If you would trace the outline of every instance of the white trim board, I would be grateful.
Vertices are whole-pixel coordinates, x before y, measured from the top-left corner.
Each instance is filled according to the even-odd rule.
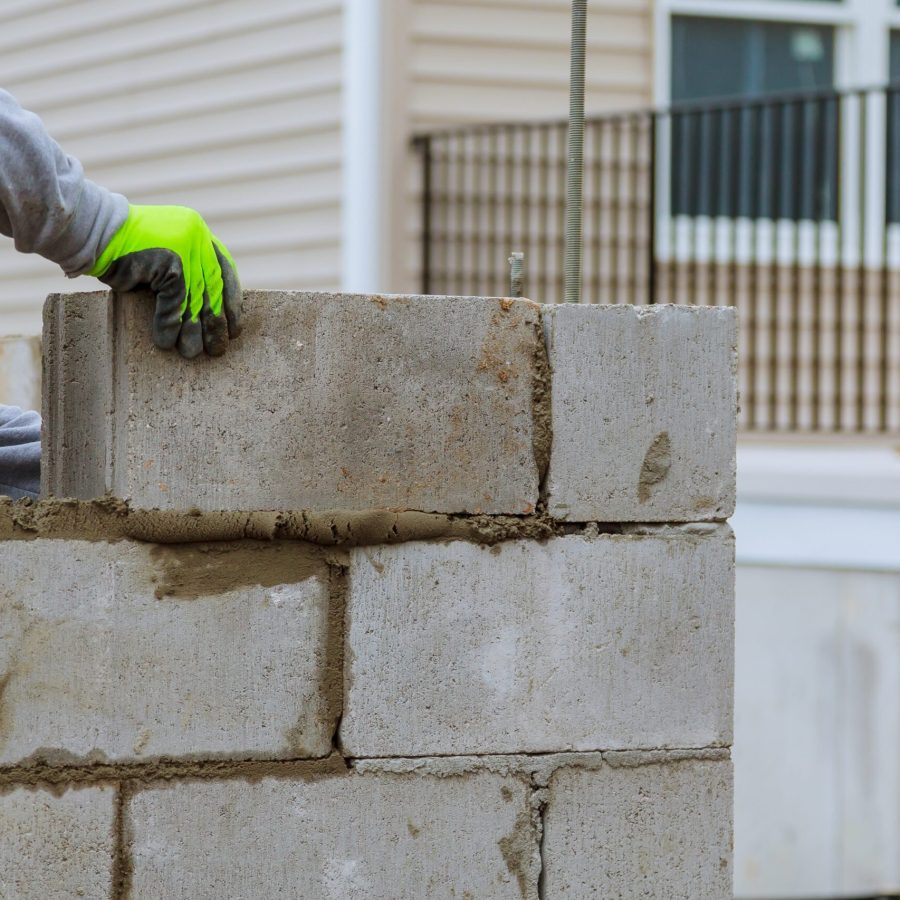
[[[900,450],[889,446],[778,446],[745,444],[737,449],[738,503],[732,522],[736,535],[736,557],[739,564],[900,572]]]
[[[900,572],[900,508],[855,507],[844,505],[806,504],[769,501],[739,501],[731,523],[736,535],[736,561],[738,565],[753,565],[891,572]]]

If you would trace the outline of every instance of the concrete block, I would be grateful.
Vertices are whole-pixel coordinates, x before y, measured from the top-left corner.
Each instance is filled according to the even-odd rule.
[[[20,337],[12,336],[0,336],[0,403],[25,409],[39,411],[41,402],[41,340],[39,336]]]
[[[543,825],[543,898],[658,898],[664,900],[731,900],[732,888],[731,816],[732,794],[730,761],[697,760],[632,766],[606,766],[597,770],[561,769],[551,779]]]
[[[300,544],[263,543],[169,546],[40,539],[0,542],[0,684],[5,687],[0,705],[0,763],[144,760],[162,756],[190,758],[323,756],[329,752],[338,703],[333,669],[339,665],[340,641],[329,622],[328,568]]]
[[[661,529],[659,534],[582,534],[551,539],[545,543],[515,540],[489,548],[464,542],[371,547],[352,551],[349,579],[346,700],[341,727],[342,747],[353,757],[577,751],[617,748],[701,747],[731,742],[733,675],[733,540],[728,526],[701,525]]]
[[[419,900],[423,898],[536,898],[540,861],[529,786],[525,780],[485,773],[445,778],[389,775],[341,776],[305,781],[266,778],[260,781],[194,782],[141,791],[132,798],[128,814],[132,837],[133,895],[147,900],[186,897],[202,900],[229,897],[306,897],[324,900]]]
[[[735,496],[736,395],[736,315],[731,308],[656,306],[652,307],[561,305],[544,309],[552,373],[552,417],[553,443],[547,482],[549,512],[556,518],[572,521],[693,521],[725,518],[733,512]]]
[[[111,896],[114,850],[114,789],[110,787],[75,788],[59,795],[32,788],[19,788],[0,794],[0,896],[6,900],[71,900],[75,898],[105,898]]]
[[[443,512],[527,513],[538,503],[539,459],[548,438],[543,405],[534,406],[543,386],[545,352],[540,331],[540,308],[531,302],[493,299],[271,292],[246,293],[244,333],[222,358],[187,361],[153,347],[150,336],[152,304],[148,297],[87,294],[50,296],[45,307],[46,398],[44,493],[87,499],[110,491],[145,509],[354,509],[391,508]]]

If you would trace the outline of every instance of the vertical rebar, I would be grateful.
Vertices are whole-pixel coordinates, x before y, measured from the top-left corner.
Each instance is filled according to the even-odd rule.
[[[581,290],[582,239],[583,165],[586,17],[587,0],[572,0],[572,15],[570,74],[570,104],[567,155],[567,176],[565,254],[564,266],[565,276],[565,302],[579,302]]]

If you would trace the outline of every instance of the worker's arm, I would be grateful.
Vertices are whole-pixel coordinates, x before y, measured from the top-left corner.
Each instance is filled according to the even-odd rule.
[[[7,92],[0,90],[0,232],[14,239],[16,248],[22,252],[37,253],[56,263],[70,276],[85,274],[128,217],[128,202],[122,195],[114,194],[86,179],[79,161],[66,155],[47,133],[38,117],[22,108]]]
[[[177,348],[187,358],[204,351],[217,356],[240,331],[241,290],[234,261],[197,212],[184,207],[130,205],[125,197],[111,192],[85,178],[80,162],[69,156],[49,137],[39,117],[23,109],[7,92],[0,90],[0,232],[13,238],[19,251],[37,253],[59,264],[68,276],[92,274],[120,293],[148,286],[157,296],[152,338],[163,349]]]
[[[37,498],[40,488],[40,468],[41,446],[40,442],[41,420],[37,413],[25,412],[18,408],[0,405],[0,495],[16,499]]]

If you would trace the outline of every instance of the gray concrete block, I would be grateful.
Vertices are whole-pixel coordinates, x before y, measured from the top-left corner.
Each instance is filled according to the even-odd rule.
[[[329,619],[328,567],[300,544],[254,543],[172,546],[41,539],[0,542],[0,686],[0,763],[146,760],[162,756],[190,758],[326,756],[340,702],[334,682],[341,641]]]
[[[731,743],[733,675],[733,539],[727,525],[664,528],[657,534],[565,536],[542,543],[515,540],[489,548],[463,542],[371,547],[352,551],[349,579],[346,700],[340,732],[343,749],[353,757],[549,752],[626,748],[700,747]]]
[[[553,775],[548,790],[543,843],[543,896],[549,900],[557,898],[658,898],[664,900],[729,900],[732,896],[732,786],[730,761],[683,761],[647,765],[605,766],[597,770],[563,769]]]
[[[0,896],[6,900],[71,900],[75,898],[105,898],[111,896],[114,850],[114,789],[110,787],[75,788],[60,794],[32,788],[19,788],[0,794]]]
[[[537,504],[542,432],[533,408],[545,359],[537,304],[497,299],[270,292],[246,293],[244,333],[221,358],[186,361],[153,347],[150,336],[152,303],[148,297],[83,294],[50,296],[45,307],[46,405],[45,493],[87,499],[110,491],[140,507],[222,509],[350,509],[395,508],[445,512],[525,513]]]
[[[266,778],[260,781],[194,782],[141,791],[132,798],[128,813],[132,841],[133,895],[148,900],[181,897],[215,900],[224,897],[304,897],[334,900],[420,900],[424,898],[530,898],[536,900],[540,863],[530,788],[525,780],[482,773],[443,778],[412,775],[348,775],[305,781]]]
[[[0,402],[6,405],[16,406],[30,410],[40,410],[41,396],[41,338],[37,336],[22,337],[10,336],[0,336]]]
[[[690,521],[726,518],[733,512],[735,495],[736,393],[736,315],[732,308],[658,306],[654,307],[563,305],[544,308],[552,373],[552,412],[553,444],[547,481],[548,509],[555,518],[576,521]]]

